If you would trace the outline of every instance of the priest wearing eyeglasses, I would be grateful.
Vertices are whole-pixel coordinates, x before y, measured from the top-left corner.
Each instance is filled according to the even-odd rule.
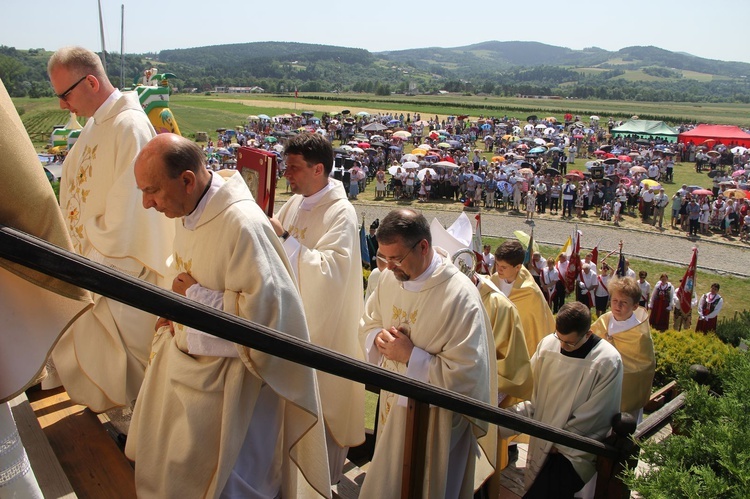
[[[98,263],[153,284],[161,285],[168,269],[166,262],[171,253],[174,230],[174,223],[152,210],[141,208],[141,195],[136,186],[133,170],[134,157],[156,135],[134,92],[120,92],[111,84],[97,55],[83,47],[65,47],[54,53],[48,63],[49,77],[61,109],[89,118],[64,163],[60,187],[60,206],[75,252]],[[130,406],[138,394],[150,353],[155,316],[95,294],[93,309],[79,318],[59,341],[52,355],[60,380],[72,399],[98,412],[121,406]],[[43,386],[52,389],[59,381],[51,377]],[[126,434],[127,428],[123,425],[117,429]]]
[[[429,226],[424,216],[410,209],[401,209],[390,212],[381,222],[377,234],[379,245],[377,258],[386,264],[376,289],[367,301],[365,313],[360,326],[360,335],[367,360],[385,369],[495,405],[497,401],[497,383],[495,348],[488,319],[479,292],[469,278],[455,267],[446,251],[433,245]],[[496,451],[496,427],[438,407],[431,407],[427,435],[426,463],[423,472],[426,493],[431,497],[471,497],[493,471]],[[359,497],[365,498],[397,497],[400,493],[407,408],[406,398],[381,390],[377,444]]]
[[[556,331],[543,338],[531,360],[534,388],[531,400],[519,403],[509,409],[515,413],[579,435],[601,440],[610,432],[612,417],[620,411],[623,374],[623,363],[620,355],[612,345],[592,333],[590,309],[580,302],[564,304],[556,316]],[[550,442],[533,436],[530,440],[525,480],[526,492],[524,498],[572,497],[594,476],[596,463],[595,455]],[[514,431],[500,428],[503,436],[513,435]]]

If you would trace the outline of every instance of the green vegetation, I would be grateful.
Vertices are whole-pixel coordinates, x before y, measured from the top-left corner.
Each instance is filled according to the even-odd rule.
[[[726,357],[723,367],[717,370],[720,396],[716,396],[706,388],[682,377],[681,385],[686,396],[686,407],[675,415],[675,427],[680,431],[659,442],[649,442],[644,445],[640,458],[649,466],[642,471],[629,470],[626,474],[626,483],[643,498],[745,498],[750,496],[750,460],[747,455],[750,443],[750,358],[746,352],[735,351]]]
[[[259,86],[270,92],[327,92],[366,91],[381,94],[436,94],[440,89],[462,94],[507,97],[522,95],[556,96],[562,98],[673,102],[735,102],[750,103],[750,90],[746,81],[750,74],[750,64],[710,60],[667,51],[653,47],[628,47],[614,53],[595,48],[575,50],[533,42],[506,42],[490,41],[465,47],[445,48],[430,48],[374,53],[361,49],[286,42],[263,42],[167,50],[154,54],[128,54],[125,58],[125,82],[119,82],[119,54],[107,53],[111,80],[118,86],[128,85],[148,67],[156,66],[179,77],[172,83],[177,87],[211,91],[216,86]],[[45,65],[50,53],[40,49],[25,51],[3,46],[0,50],[0,74],[13,96],[51,96],[45,73]]]
[[[662,332],[652,330],[652,335],[656,357],[656,373],[653,385],[657,387],[663,386],[676,378],[687,376],[689,367],[694,364],[703,365],[713,372],[717,371],[723,364],[732,347],[725,344],[714,334],[697,333],[692,330],[685,330],[681,331],[669,330]],[[693,317],[694,324],[698,317]]]

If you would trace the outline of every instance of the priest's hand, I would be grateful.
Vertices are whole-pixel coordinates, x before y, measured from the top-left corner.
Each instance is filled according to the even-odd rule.
[[[269,220],[276,234],[276,235],[280,237],[284,233],[284,229],[281,223],[278,219],[274,217],[270,217]]]
[[[190,274],[182,272],[173,281],[171,290],[181,295],[186,296],[186,292],[193,284],[197,284],[197,282]]]
[[[168,326],[170,331],[170,335],[174,336],[174,327],[171,321],[165,318],[161,317],[159,317],[156,322],[155,327],[155,331],[159,331],[162,327]]]
[[[414,346],[412,342],[408,336],[398,331],[394,326],[387,330],[383,329],[376,335],[375,344],[381,354],[388,359],[406,364],[409,360]]]

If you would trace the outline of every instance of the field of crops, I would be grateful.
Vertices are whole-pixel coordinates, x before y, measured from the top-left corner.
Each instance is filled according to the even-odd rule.
[[[707,104],[616,101],[503,98],[491,96],[431,95],[409,96],[402,95],[378,96],[367,94],[304,94],[295,100],[293,94],[285,96],[257,94],[232,95],[228,94],[212,95],[173,95],[171,103],[174,114],[184,135],[192,138],[197,130],[211,132],[220,127],[234,127],[244,122],[248,115],[267,114],[271,116],[295,111],[310,110],[317,114],[348,109],[354,113],[363,109],[412,114],[419,111],[423,117],[467,114],[473,117],[510,115],[522,118],[532,114],[561,118],[567,111],[585,118],[591,115],[624,119],[636,114],[644,119],[659,119],[675,124],[687,121],[750,126],[750,104]],[[67,119],[67,112],[59,110],[57,99],[18,99],[14,101],[22,114],[22,119],[36,145],[44,144],[54,124],[64,124]]]

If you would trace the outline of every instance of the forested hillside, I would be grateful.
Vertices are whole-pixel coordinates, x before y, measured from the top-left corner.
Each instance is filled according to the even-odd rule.
[[[146,54],[129,54],[125,56],[124,82],[120,82],[120,56],[114,53],[107,53],[108,71],[115,85],[127,86],[147,68],[155,66],[162,72],[172,72],[178,77],[170,83],[178,89],[195,89],[200,92],[212,91],[216,86],[260,86],[268,92],[368,92],[383,95],[394,93],[431,94],[439,91],[506,96],[525,95],[584,99],[589,98],[644,101],[713,102],[750,102],[750,64],[706,59],[652,47],[629,47],[613,52],[594,47],[577,50],[534,42],[490,41],[463,47],[447,48],[435,47],[375,53],[363,49],[287,42],[260,42],[169,50]],[[0,75],[12,95],[37,97],[53,95],[46,77],[46,62],[51,53],[42,49],[22,50],[0,46]]]

